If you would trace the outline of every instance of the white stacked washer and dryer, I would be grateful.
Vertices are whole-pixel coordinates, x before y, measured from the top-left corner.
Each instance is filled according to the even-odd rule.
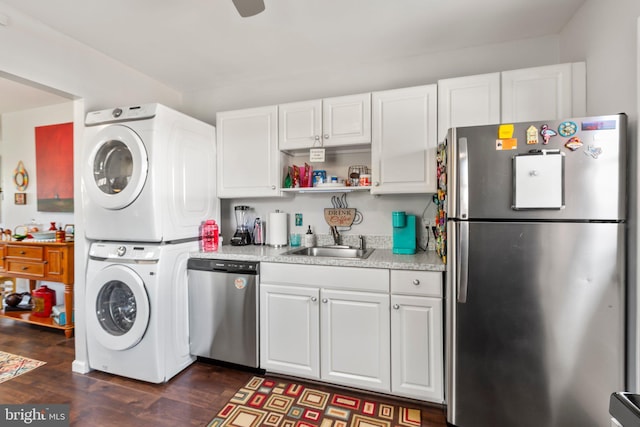
[[[219,221],[220,209],[216,193],[215,170],[215,128],[160,104],[146,104],[87,113],[82,184],[86,237],[91,241],[87,271],[86,290],[88,362],[92,369],[155,383],[165,382],[195,361],[189,350],[187,263],[190,252],[198,249],[199,224],[205,219],[214,218]]]

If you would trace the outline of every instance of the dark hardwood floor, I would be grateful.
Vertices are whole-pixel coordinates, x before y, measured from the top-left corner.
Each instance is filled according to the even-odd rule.
[[[70,404],[70,418],[72,426],[116,426],[120,427],[167,426],[205,426],[225,404],[255,373],[198,361],[165,384],[151,384],[95,371],[85,375],[73,373],[70,368],[74,357],[74,338],[66,339],[63,332],[0,318],[0,350],[47,362],[43,366],[4,383],[0,384],[0,404],[54,404],[59,403]],[[403,404],[422,408],[422,426],[437,427],[446,427],[445,414],[442,407],[413,401],[399,401],[377,396],[375,400]],[[314,384],[316,388],[331,389],[322,385]],[[350,394],[358,396],[356,392],[349,390]]]

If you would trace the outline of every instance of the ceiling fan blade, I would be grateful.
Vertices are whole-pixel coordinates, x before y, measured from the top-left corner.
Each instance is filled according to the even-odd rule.
[[[264,0],[232,0],[241,17],[248,17],[256,15],[260,13],[265,10]]]

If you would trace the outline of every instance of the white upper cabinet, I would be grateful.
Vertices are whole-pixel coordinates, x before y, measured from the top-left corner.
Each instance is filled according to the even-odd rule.
[[[279,105],[279,145],[281,150],[286,150],[301,149],[315,147],[321,147],[322,143],[322,100],[313,100],[283,104]]]
[[[438,84],[438,141],[442,141],[450,127],[468,126],[561,119],[586,115],[586,68],[584,62],[579,62],[522,69],[502,72],[440,80]]]
[[[280,150],[288,150],[305,149],[317,147],[328,147],[351,146],[371,143],[371,97],[370,93],[361,94],[282,104],[279,107],[279,142]]]
[[[372,153],[372,194],[395,193],[432,193],[436,191],[436,169],[437,127],[437,85],[422,86],[377,92],[372,93],[373,112]]]
[[[495,124],[500,123],[500,73],[485,74],[447,79],[438,81],[438,141],[442,141],[446,135],[448,129],[453,127]]]
[[[502,122],[516,122],[561,119],[586,115],[586,71],[585,62],[554,65],[502,72]]]
[[[279,176],[280,154],[278,148],[277,116],[278,106],[270,106],[217,113],[216,118],[217,146],[217,171],[218,197],[223,198],[250,197],[271,197],[280,195]]]

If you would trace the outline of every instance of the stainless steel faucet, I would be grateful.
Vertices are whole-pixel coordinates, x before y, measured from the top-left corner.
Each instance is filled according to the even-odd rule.
[[[366,250],[365,239],[363,235],[359,235],[359,249],[361,250]]]
[[[337,226],[330,226],[330,231],[334,241],[335,246],[336,245],[340,245],[341,237],[337,229]]]

